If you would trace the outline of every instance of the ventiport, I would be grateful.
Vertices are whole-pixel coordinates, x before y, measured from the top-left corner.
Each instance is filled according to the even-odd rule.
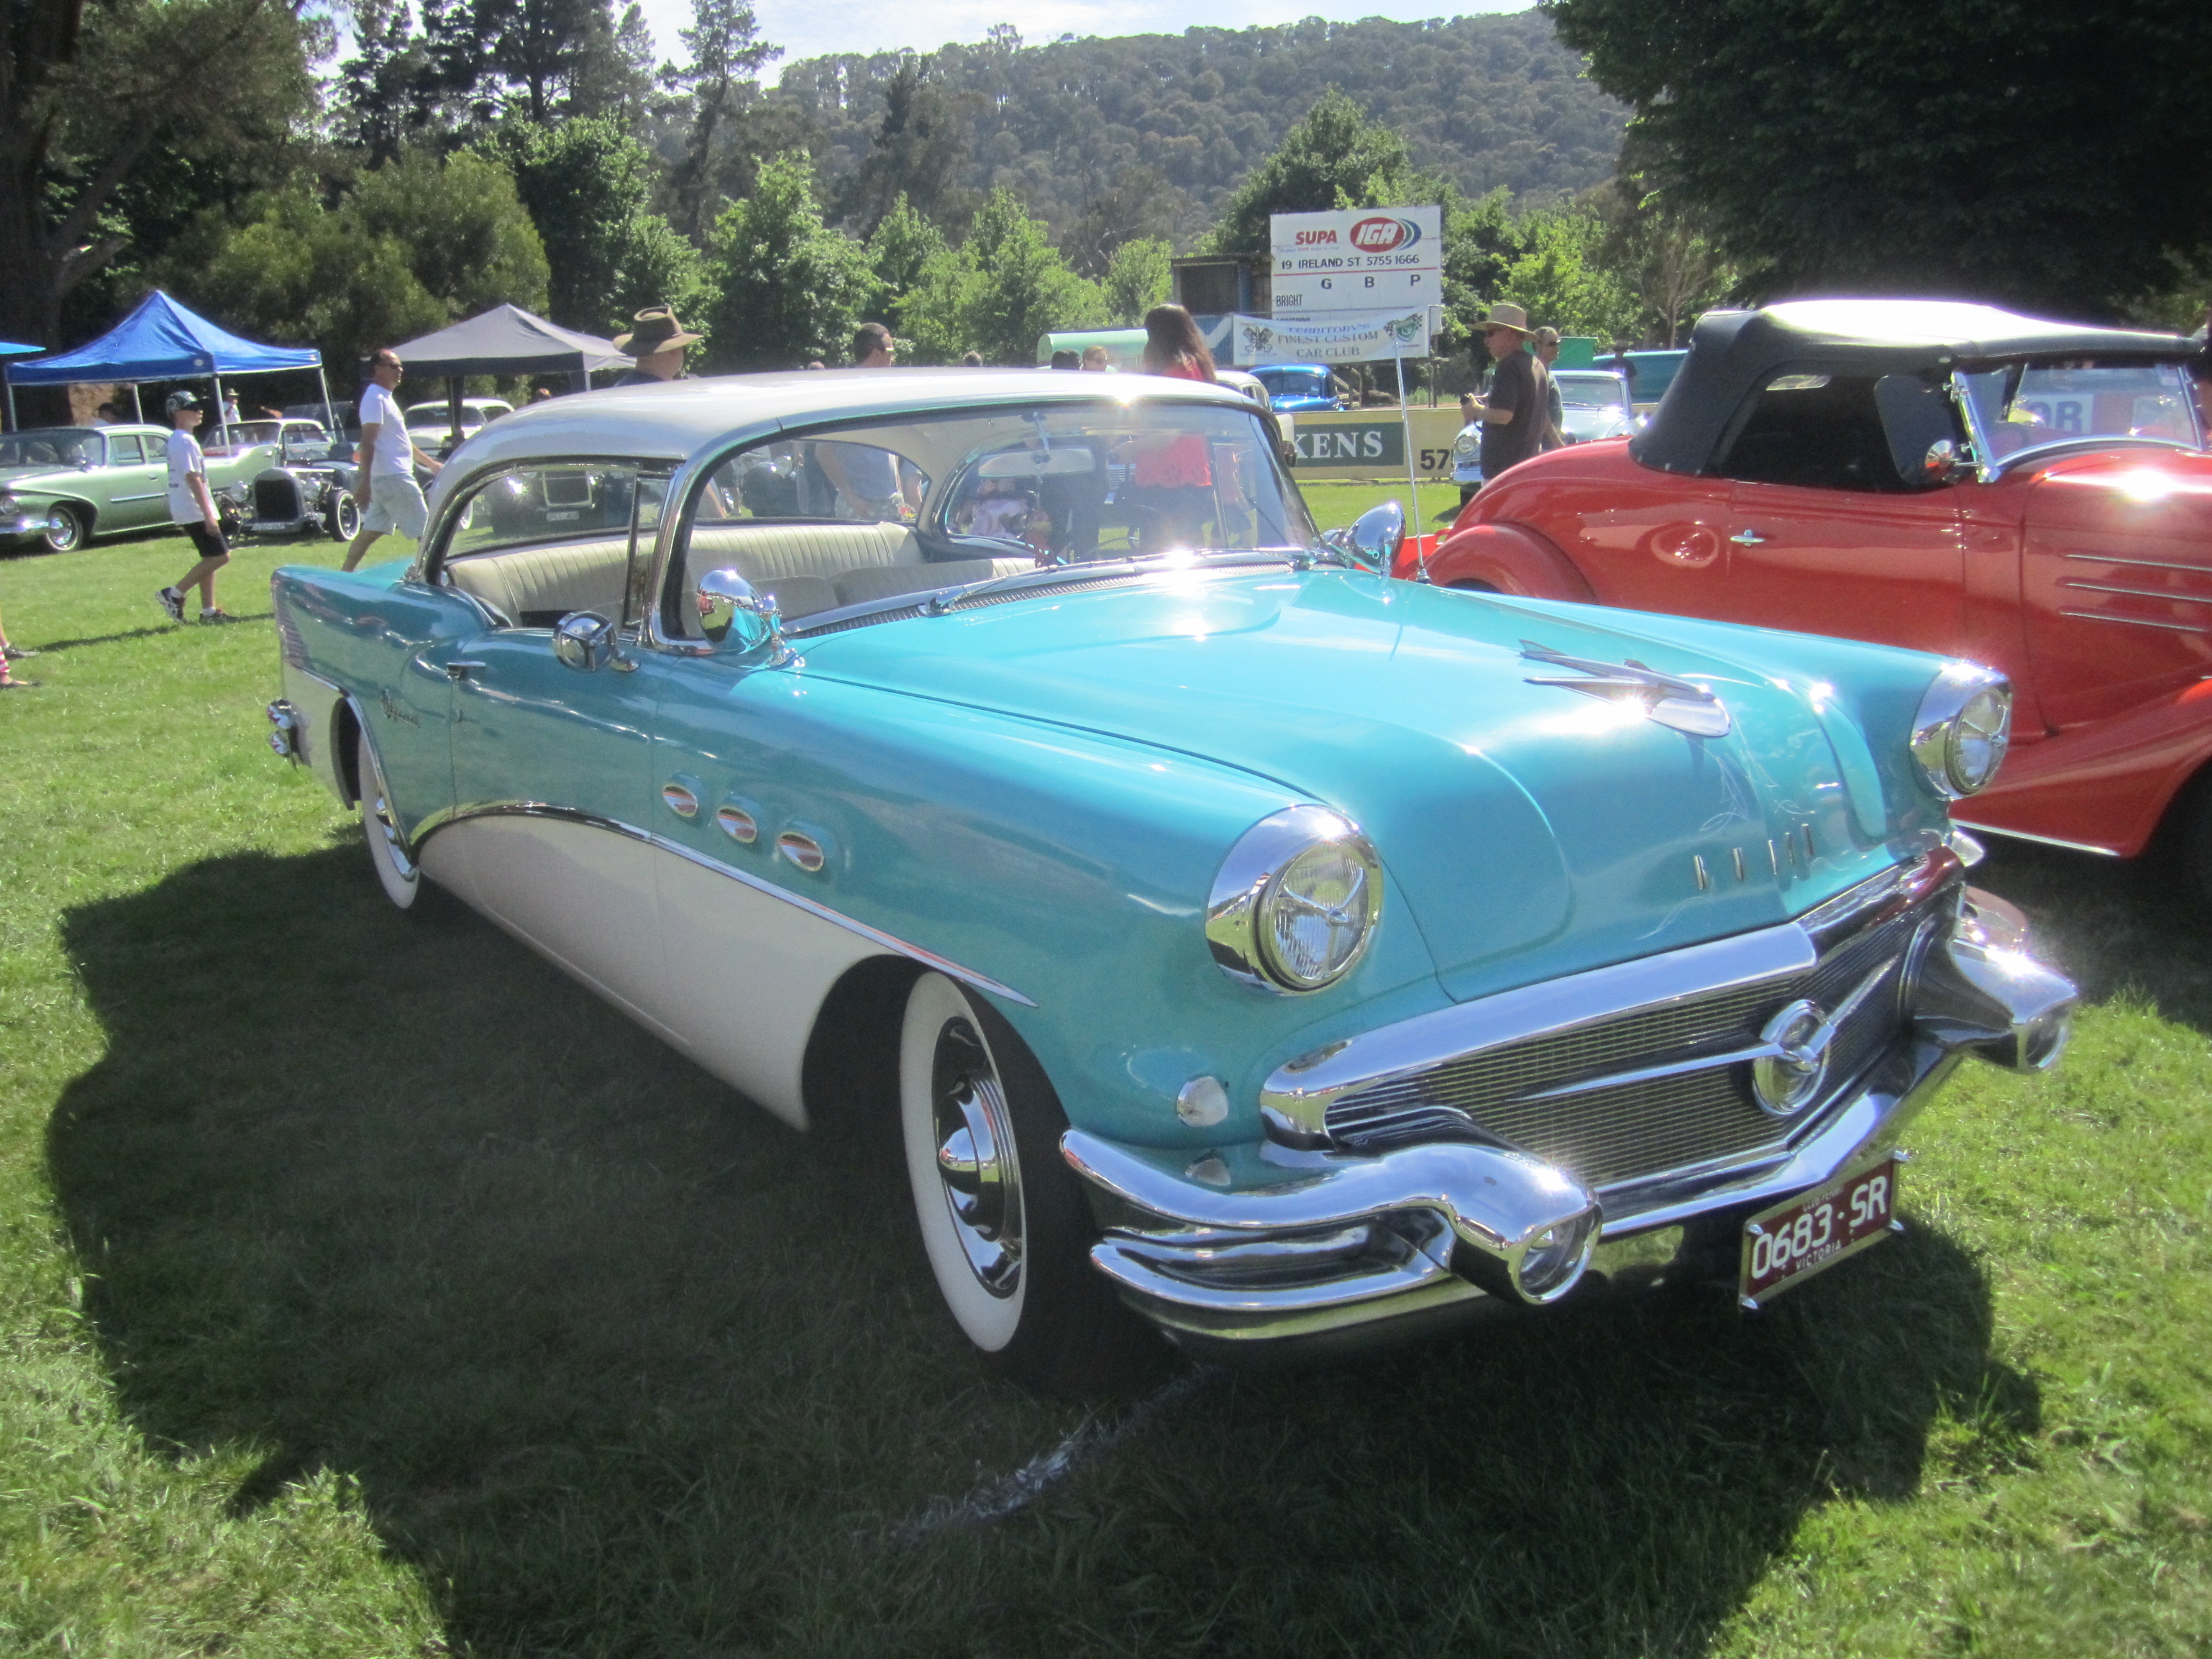
[[[1661,1240],[1688,1239],[1708,1265],[1719,1233],[1884,1155],[1914,1112],[1965,1055],[2024,1072],[2051,1066],[2067,1042],[2075,988],[2027,956],[2025,925],[2010,906],[1966,886],[1960,855],[1943,844],[1789,923],[1441,1009],[1287,1060],[1259,1087],[1264,1139],[1193,1153],[1119,1143],[1079,1129],[1064,1136],[1063,1154],[1086,1182],[1103,1233],[1091,1260],[1132,1304],[1186,1347],[1251,1354],[1321,1346],[1396,1322],[1410,1334],[1489,1310],[1552,1308],[1633,1259],[1647,1282],[1667,1277]]]

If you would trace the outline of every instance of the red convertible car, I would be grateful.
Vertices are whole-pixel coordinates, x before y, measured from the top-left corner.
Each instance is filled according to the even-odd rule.
[[[1641,435],[1554,451],[1517,466],[1473,498],[1431,556],[1402,556],[1395,574],[1447,586],[1701,617],[1906,646],[1997,666],[2016,689],[2012,748],[1996,784],[1957,811],[1958,821],[1994,831],[2125,857],[2142,852],[2168,814],[2179,814],[2191,884],[2212,891],[2212,466],[2190,375],[2195,344],[2177,336],[2050,322],[1961,302],[1828,299],[1705,315],[1679,376]]]

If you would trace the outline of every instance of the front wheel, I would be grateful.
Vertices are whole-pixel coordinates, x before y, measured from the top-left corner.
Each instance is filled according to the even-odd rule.
[[[52,552],[60,553],[74,550],[86,541],[88,530],[88,520],[83,509],[66,502],[56,502],[50,507],[43,538],[46,546]]]
[[[336,491],[325,517],[325,524],[333,540],[349,543],[359,532],[361,514],[359,507],[350,494],[343,491]]]
[[[899,1076],[902,1142],[917,1218],[933,1275],[952,1318],[990,1367],[1019,1383],[1054,1393],[1081,1393],[1127,1383],[1157,1346],[1090,1265],[1087,1252],[1095,1232],[1077,1179],[1059,1152],[1066,1120],[1042,1069],[1004,1018],[950,979],[934,972],[921,975],[909,991],[902,1027]]]
[[[404,911],[412,909],[421,898],[423,886],[420,869],[401,830],[398,813],[373,748],[364,737],[358,744],[359,812],[370,861],[384,893],[395,907]]]

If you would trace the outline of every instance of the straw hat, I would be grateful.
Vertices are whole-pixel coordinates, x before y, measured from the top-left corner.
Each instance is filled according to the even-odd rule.
[[[1525,308],[1506,301],[1492,305],[1489,314],[1483,323],[1484,329],[1500,328],[1510,330],[1527,337],[1533,333]]]
[[[669,307],[650,307],[635,314],[633,331],[616,337],[611,343],[617,349],[628,352],[634,356],[645,356],[698,343],[704,338],[703,335],[686,332]]]

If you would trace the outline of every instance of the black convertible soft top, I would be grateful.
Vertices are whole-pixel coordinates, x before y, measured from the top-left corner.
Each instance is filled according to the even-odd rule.
[[[1759,309],[1709,312],[1696,323],[1686,359],[1644,432],[1632,442],[1631,452],[1641,464],[1669,471],[1695,473],[1708,471],[1725,428],[1752,392],[1774,374],[1788,371],[1874,375],[1933,371],[2008,360],[2093,358],[2103,361],[2184,361],[2199,349],[2183,336],[2040,319],[1972,303],[1918,300],[1835,299],[1784,302]]]

